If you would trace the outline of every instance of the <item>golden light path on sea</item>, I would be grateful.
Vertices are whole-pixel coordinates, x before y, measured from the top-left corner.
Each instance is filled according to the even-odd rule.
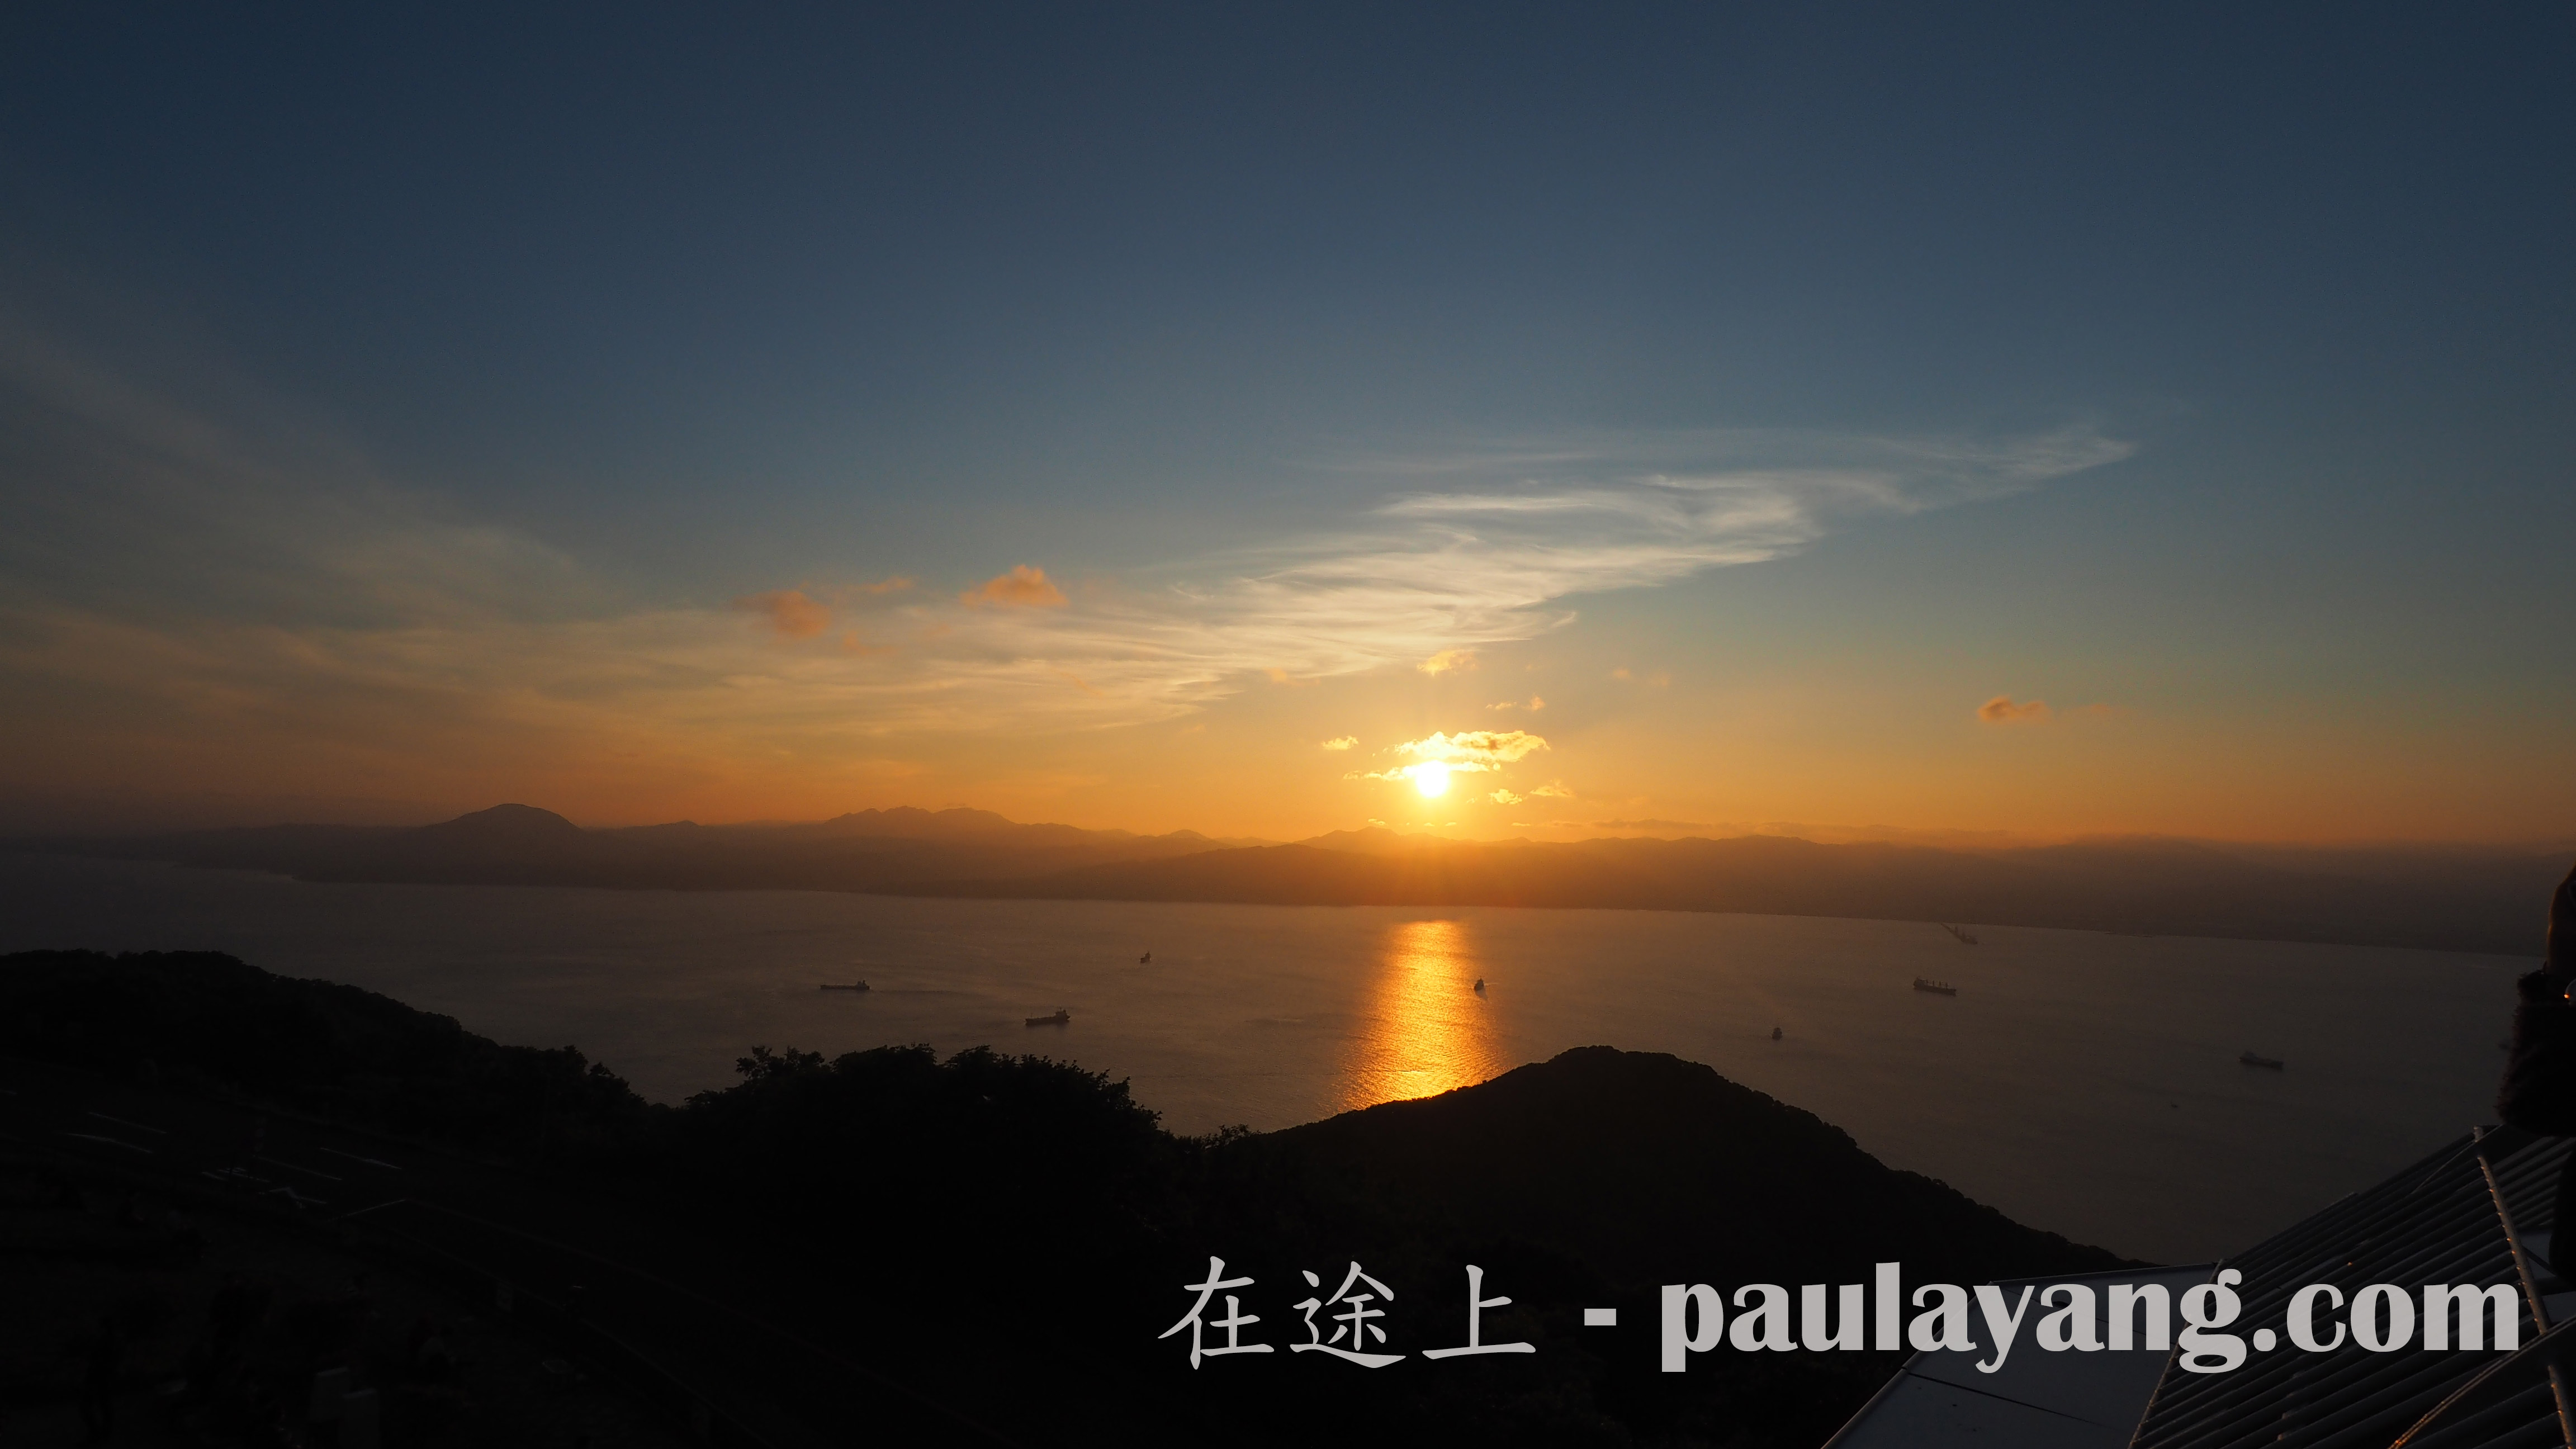
[[[1369,996],[1344,1064],[1344,1088],[1337,1110],[1351,1110],[1383,1102],[1430,1096],[1489,1079],[1507,1068],[1495,1044],[1487,1001],[1473,989],[1482,972],[1466,925],[1453,920],[1424,920],[1392,924],[1380,942]]]

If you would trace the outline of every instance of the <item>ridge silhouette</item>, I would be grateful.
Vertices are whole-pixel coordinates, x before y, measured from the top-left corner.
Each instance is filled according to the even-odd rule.
[[[1358,1421],[1412,1444],[1708,1442],[1812,1446],[1872,1392],[1892,1366],[1876,1353],[1717,1355],[1686,1377],[1654,1371],[1652,1304],[1659,1281],[1862,1282],[1873,1259],[1901,1253],[1912,1278],[1954,1282],[2115,1266],[2113,1255],[2023,1226],[1935,1181],[1884,1167],[1823,1121],[1678,1058],[1588,1046],[1431,1099],[1381,1105],[1277,1133],[1175,1137],[1117,1081],[1047,1057],[899,1045],[838,1056],[753,1046],[730,1084],[676,1105],[651,1104],[576,1050],[499,1045],[440,1017],[354,987],[281,978],[216,953],[33,952],[0,957],[0,1052],[21,1075],[45,1065],[247,1112],[268,1105],[466,1152],[467,1209],[703,1290],[1030,1443],[1121,1444],[1225,1433],[1255,1445],[1307,1443]],[[1308,1374],[1276,1355],[1194,1373],[1162,1332],[1213,1254],[1255,1278],[1253,1310],[1290,1343],[1301,1274],[1357,1262],[1399,1290],[1401,1373]],[[1488,1317],[1488,1339],[1537,1342],[1534,1356],[1430,1365],[1417,1351],[1458,1341],[1467,1262],[1515,1304]],[[414,1151],[403,1191],[435,1206],[441,1180]],[[1582,1308],[1618,1306],[1623,1330],[1580,1328]]]

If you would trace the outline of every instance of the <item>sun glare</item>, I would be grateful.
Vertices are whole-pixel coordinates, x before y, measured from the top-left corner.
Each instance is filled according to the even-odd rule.
[[[1443,794],[1448,787],[1450,771],[1447,765],[1441,762],[1433,761],[1414,766],[1410,772],[1417,789],[1425,797],[1436,797]]]

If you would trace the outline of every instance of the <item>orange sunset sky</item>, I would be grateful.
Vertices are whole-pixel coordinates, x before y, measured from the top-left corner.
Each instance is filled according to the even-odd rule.
[[[140,31],[31,19],[0,73],[0,828],[17,834],[294,821],[421,822],[518,801],[594,824],[818,819],[861,807],[962,805],[1086,826],[1288,839],[1375,822],[1481,837],[1799,829],[2039,840],[2107,831],[2266,841],[2562,842],[2576,837],[2576,457],[2566,137],[2544,85],[2493,82],[2530,18],[2456,17],[2401,44],[2362,35],[2058,37],[2040,67],[1925,18],[1850,36],[1784,12],[1589,20],[1570,12],[1488,32],[1386,15],[1363,41],[1289,17],[1177,23],[1126,49],[1031,21],[1026,45],[848,21],[796,39],[746,28],[737,65],[686,33],[639,35],[632,66],[567,33],[196,20]]]

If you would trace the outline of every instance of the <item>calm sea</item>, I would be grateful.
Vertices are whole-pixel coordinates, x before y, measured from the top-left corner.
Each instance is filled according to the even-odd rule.
[[[223,949],[275,972],[357,983],[507,1042],[578,1046],[663,1101],[728,1082],[734,1058],[754,1043],[835,1053],[893,1042],[1044,1052],[1123,1079],[1176,1130],[1285,1126],[1380,1101],[1437,1093],[1585,1043],[1674,1053],[1824,1117],[1887,1163],[1940,1178],[2022,1221],[2149,1259],[2195,1262],[2237,1250],[2486,1120],[2520,960],[2473,954],[2155,938],[1980,926],[1972,947],[1927,924],[1647,912],[937,901],[790,892],[678,893],[464,887],[307,885],[254,874],[0,855],[0,948]],[[1956,984],[1956,997],[1912,990],[1917,975]],[[2246,1050],[2288,1062],[2279,1073],[2239,1064]],[[1024,1025],[1064,1007],[1068,1026]],[[869,993],[819,991],[861,978]]]

